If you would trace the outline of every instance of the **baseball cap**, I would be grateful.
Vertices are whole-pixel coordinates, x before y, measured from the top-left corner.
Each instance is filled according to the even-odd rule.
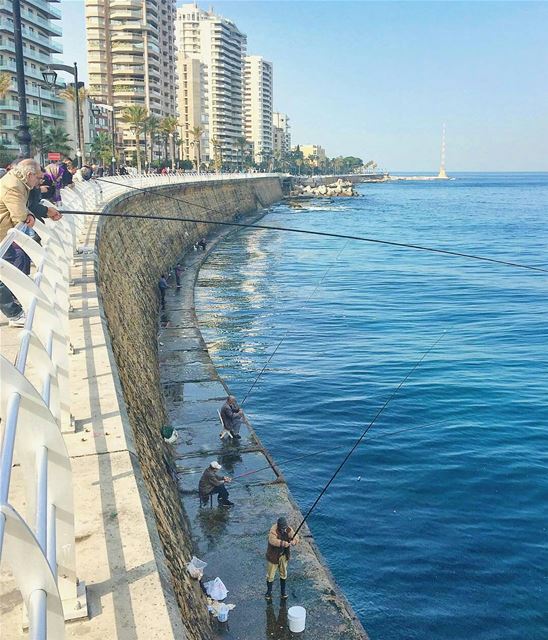
[[[218,462],[214,461],[210,463],[210,467],[214,468],[215,469],[220,470],[222,467]]]

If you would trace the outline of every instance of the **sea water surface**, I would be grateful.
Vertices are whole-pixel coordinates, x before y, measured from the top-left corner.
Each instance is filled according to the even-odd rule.
[[[244,407],[260,438],[281,466],[291,491],[304,513],[346,453],[422,355],[442,337],[395,395],[310,516],[309,523],[320,550],[373,640],[451,639],[497,640],[501,639],[546,640],[548,632],[548,274],[506,266],[374,244],[264,230],[244,230],[223,241],[203,266],[195,292],[199,321],[216,367],[241,402],[255,382]],[[317,200],[298,210],[278,204],[260,223],[362,236],[449,249],[548,268],[548,174],[461,174],[449,182],[388,183],[360,185],[361,199]],[[324,453],[294,463],[285,460],[320,450]]]

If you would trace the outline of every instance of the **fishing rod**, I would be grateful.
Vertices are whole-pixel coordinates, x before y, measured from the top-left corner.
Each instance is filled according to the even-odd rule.
[[[288,328],[276,346],[274,350],[254,380],[243,399],[240,406],[243,406],[247,399],[269,364],[281,345],[289,334],[289,328]],[[305,302],[302,308],[303,310],[313,297],[317,290],[321,285],[331,269],[338,261],[347,246],[349,241],[347,241],[337,255],[334,261],[330,264],[320,280],[317,284],[309,297]]]
[[[394,431],[391,431],[383,434],[363,439],[368,442],[383,439],[387,437],[415,430],[420,428],[424,429],[432,427],[446,425],[450,420],[448,419],[441,422],[431,423],[427,425],[417,425]],[[331,447],[313,452],[282,460],[276,463],[279,466],[317,456],[321,454],[339,450],[340,449],[344,448],[344,445],[340,445]],[[272,469],[271,464],[233,477],[231,479],[231,483],[240,479],[263,471]]]
[[[131,219],[139,219],[197,223],[215,225],[289,232],[321,237],[337,238],[423,251],[456,257],[459,257],[541,272],[548,273],[548,269],[539,267],[472,254],[419,245],[346,234],[342,234],[279,226],[221,221],[183,217],[177,218],[170,216],[148,215],[132,213],[121,214],[100,212],[90,212],[74,210],[64,210],[63,213],[78,215],[98,215],[104,217],[119,217]],[[105,180],[103,177],[100,181],[145,193],[152,193],[161,197],[204,210],[210,213],[225,215],[226,212],[180,198],[161,193],[151,188],[142,188],[129,185],[121,185],[117,182]]]
[[[321,490],[318,496],[301,521],[294,534],[295,536],[302,527],[321,499],[353,453],[363,440],[368,432],[373,426],[382,413],[404,384],[419,366],[430,352],[434,349],[446,334],[446,330],[444,330],[431,346],[424,352],[420,358],[401,381],[376,414],[350,449],[328,481]]]

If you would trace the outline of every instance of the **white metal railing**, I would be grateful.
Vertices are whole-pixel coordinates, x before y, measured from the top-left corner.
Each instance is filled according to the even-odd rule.
[[[41,239],[41,246],[25,233],[26,227],[22,224],[11,230],[0,244],[0,279],[13,293],[25,311],[26,321],[19,337],[18,353],[14,365],[0,353],[0,374],[2,382],[0,396],[1,439],[0,458],[0,565],[9,565],[28,612],[29,636],[32,640],[64,639],[64,621],[87,616],[85,585],[76,578],[73,488],[71,465],[62,432],[71,430],[69,359],[69,289],[71,264],[80,233],[85,224],[84,216],[65,214],[60,221],[43,223],[37,220],[34,227]],[[128,187],[144,188],[171,184],[271,177],[281,177],[277,174],[187,174],[118,176],[78,183],[62,190],[61,210],[98,212],[113,198],[131,191]],[[18,463],[26,485],[27,513],[24,517],[10,501],[10,486],[14,461]],[[20,246],[36,266],[33,275],[29,277],[3,258],[13,242]]]
[[[18,351],[14,365],[1,353],[0,358],[0,414],[2,427],[0,455],[0,564],[9,566],[28,612],[29,635],[31,639],[64,638],[64,620],[86,617],[85,588],[76,578],[73,489],[69,455],[61,432],[71,429],[69,362],[69,293],[70,267],[78,229],[83,222],[65,215],[61,221],[45,224],[37,220],[34,227],[41,239],[41,246],[25,233],[25,224],[11,229],[0,245],[0,279],[13,293],[25,311],[25,324],[20,334]],[[27,513],[24,517],[10,501],[10,486],[14,461],[18,463],[25,482]],[[3,257],[13,242],[20,246],[36,266],[33,276],[27,276]]]

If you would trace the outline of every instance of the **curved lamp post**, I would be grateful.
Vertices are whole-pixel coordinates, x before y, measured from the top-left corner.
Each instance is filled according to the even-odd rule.
[[[57,77],[56,70],[64,71],[74,76],[75,105],[76,111],[77,147],[77,164],[80,169],[82,165],[82,144],[80,128],[80,111],[79,92],[80,84],[78,81],[78,72],[77,63],[74,62],[73,66],[58,64],[50,64],[42,70],[42,74],[45,81],[49,86],[54,87],[56,83]]]

